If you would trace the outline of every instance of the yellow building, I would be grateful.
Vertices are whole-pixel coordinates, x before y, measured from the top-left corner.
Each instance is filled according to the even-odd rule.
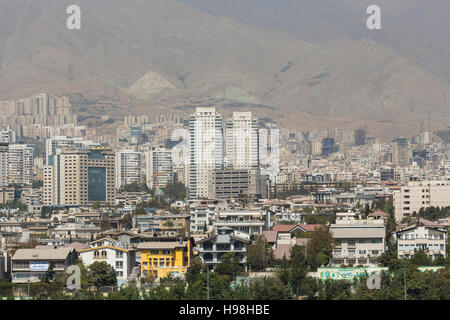
[[[161,238],[156,241],[143,242],[138,245],[137,249],[141,254],[141,275],[144,277],[151,276],[155,278],[163,278],[171,275],[176,278],[183,278],[187,269],[190,265],[193,255],[193,242],[192,238],[176,240],[172,238],[170,239],[165,239]]]

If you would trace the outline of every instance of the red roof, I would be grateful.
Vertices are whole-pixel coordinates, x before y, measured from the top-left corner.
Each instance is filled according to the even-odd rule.
[[[390,215],[390,214],[380,210],[378,210],[374,212],[369,214],[368,216],[375,217],[389,217]]]
[[[323,225],[319,224],[307,224],[299,226],[307,232],[311,232],[315,231],[324,227]]]
[[[421,223],[425,226],[436,226],[441,227],[442,225],[432,221],[421,218],[419,218],[419,223]]]
[[[273,231],[281,232],[285,233],[290,232],[292,232],[294,228],[298,227],[300,225],[294,224],[296,225],[286,225],[278,224],[273,226]]]

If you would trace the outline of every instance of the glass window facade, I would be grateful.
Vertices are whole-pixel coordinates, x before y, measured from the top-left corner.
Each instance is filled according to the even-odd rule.
[[[106,201],[106,167],[88,167],[88,202],[99,201]]]

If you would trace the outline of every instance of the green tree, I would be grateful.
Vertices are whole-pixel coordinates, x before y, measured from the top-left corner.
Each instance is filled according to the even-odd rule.
[[[263,236],[259,236],[255,242],[251,245],[247,247],[246,260],[249,266],[252,271],[261,271],[270,266],[274,258],[273,251],[270,245],[267,241]]]
[[[312,232],[310,240],[308,241],[307,250],[307,262],[315,271],[319,266],[328,264],[332,254],[332,250],[334,242],[331,232],[326,228],[321,228]]]
[[[97,210],[101,208],[101,204],[100,201],[95,201],[92,205],[92,209]]]
[[[240,256],[234,253],[235,252],[230,252],[228,253],[227,253],[222,256],[221,263],[217,265],[216,270],[217,274],[227,275],[233,278],[243,271],[243,268],[240,263]]]
[[[117,280],[116,273],[113,267],[105,262],[104,261],[100,262],[96,261],[88,267],[88,275],[89,283],[94,286],[98,288],[104,286],[117,286]]]

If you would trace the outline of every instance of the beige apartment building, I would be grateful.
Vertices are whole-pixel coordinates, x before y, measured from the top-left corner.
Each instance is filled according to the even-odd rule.
[[[446,253],[447,232],[444,230],[437,227],[419,226],[411,226],[397,232],[397,240],[398,258],[404,258],[409,259],[418,251],[423,251],[433,260],[442,255],[445,259]]]
[[[342,265],[365,266],[373,266],[378,263],[377,259],[381,254],[385,252],[385,229],[384,220],[370,219],[361,220],[356,218],[354,213],[337,213],[337,217],[336,224],[332,224],[330,228],[335,244],[333,250],[333,255],[330,263],[332,267],[338,267]]]
[[[44,205],[82,205],[98,201],[106,203],[114,204],[116,195],[115,182],[115,154],[106,148],[93,148],[89,150],[58,150],[57,154],[49,159],[49,165],[44,167],[44,188],[43,199]]]
[[[395,218],[397,222],[400,222],[403,218],[411,215],[415,212],[418,213],[421,208],[427,208],[432,206],[437,207],[443,207],[450,206],[450,180],[442,180],[440,181],[410,181],[406,186],[402,186],[399,191],[394,192],[394,196]]]

